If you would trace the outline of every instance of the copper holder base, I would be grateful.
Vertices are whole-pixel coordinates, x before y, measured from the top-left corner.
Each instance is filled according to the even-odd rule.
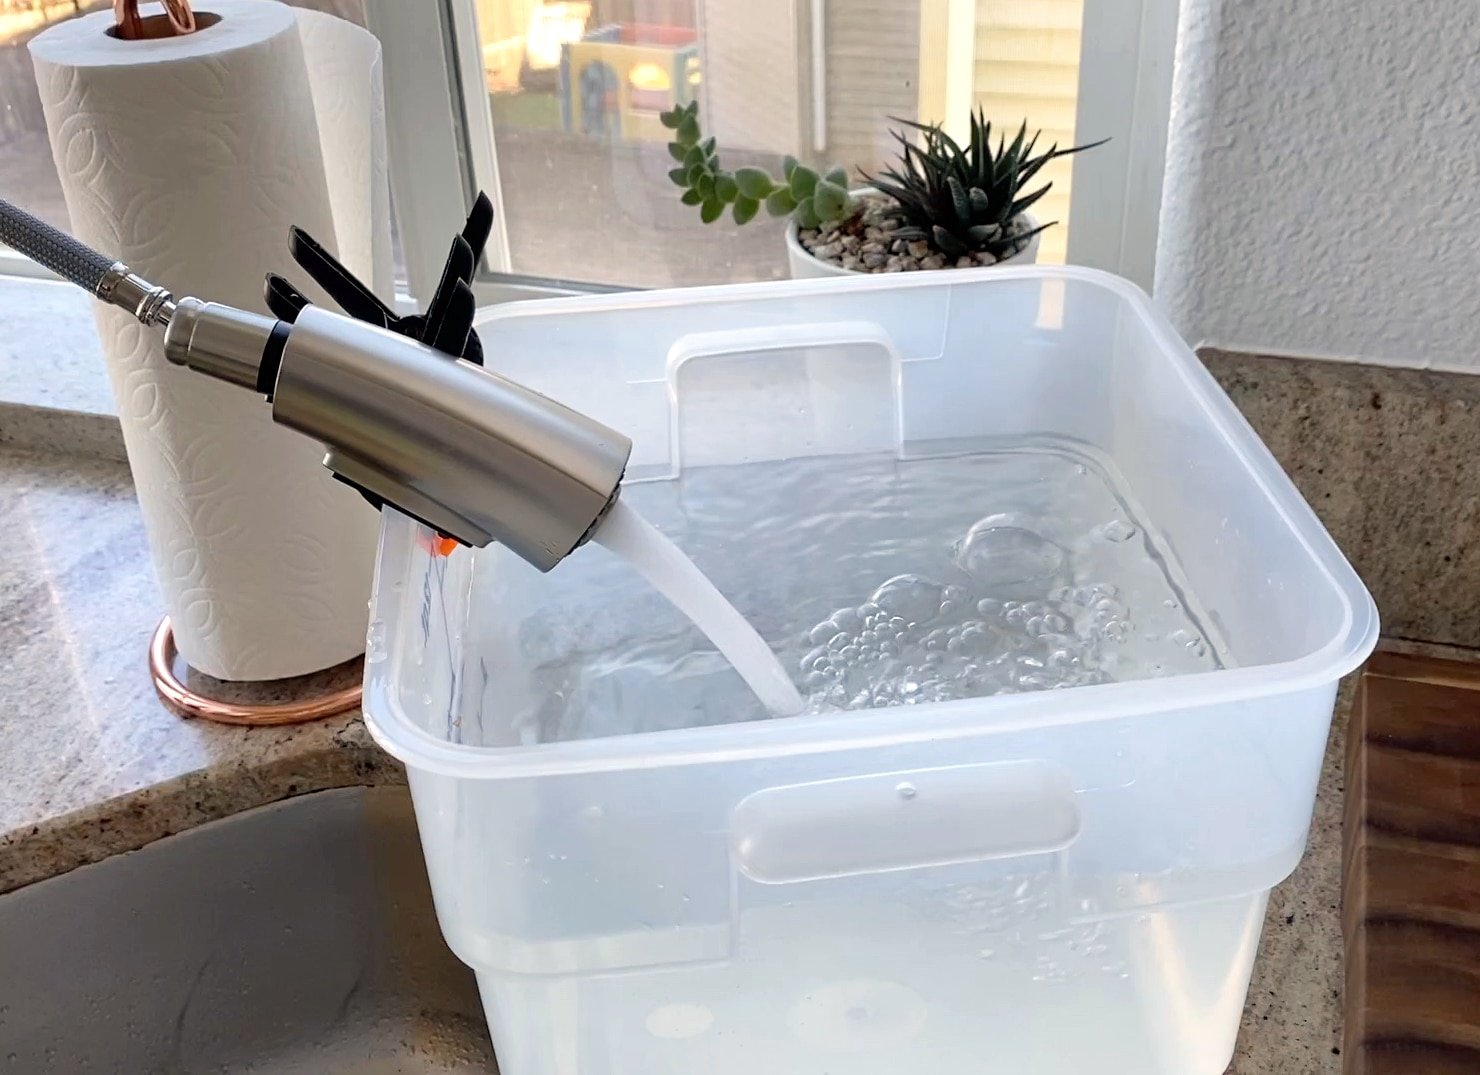
[[[186,686],[175,674],[174,667],[177,652],[171,623],[167,615],[161,620],[152,637],[149,647],[149,664],[152,682],[162,702],[170,711],[183,718],[200,718],[219,723],[247,726],[280,726],[307,722],[346,712],[360,706],[363,688],[357,683],[322,696],[293,702],[256,704],[232,703],[206,697]]]

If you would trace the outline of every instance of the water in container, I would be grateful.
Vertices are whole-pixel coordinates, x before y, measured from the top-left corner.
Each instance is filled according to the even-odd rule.
[[[481,575],[471,602],[490,610],[529,609],[516,634],[532,670],[517,696],[534,704],[528,711],[502,692],[509,681],[494,679],[460,698],[462,741],[486,745],[547,742],[792,715],[946,700],[1207,671],[1224,663],[1148,527],[1099,461],[1072,445],[1028,441],[911,459],[875,454],[693,468],[673,482],[631,483],[594,541],[622,552],[585,548],[546,578],[511,567],[496,578]]]

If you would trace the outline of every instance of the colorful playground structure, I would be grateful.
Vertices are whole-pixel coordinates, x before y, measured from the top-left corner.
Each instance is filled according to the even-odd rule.
[[[658,119],[659,113],[695,98],[701,77],[697,31],[691,28],[631,23],[604,25],[563,46],[560,64],[560,92],[563,123],[566,130],[605,140],[666,141],[671,137]]]

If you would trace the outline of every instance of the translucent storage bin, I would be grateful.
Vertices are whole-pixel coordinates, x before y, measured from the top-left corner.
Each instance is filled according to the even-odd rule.
[[[632,481],[671,482],[690,468],[767,459],[891,452],[904,459],[1005,438],[1045,438],[1099,461],[1152,528],[1168,570],[1196,600],[1227,667],[1203,673],[891,708],[687,727],[691,696],[656,689],[632,705],[631,724],[542,741],[513,717],[539,700],[527,625],[571,565],[542,576],[498,547],[437,557],[423,527],[392,512],[385,519],[367,661],[366,720],[378,742],[406,764],[441,925],[452,950],[476,970],[504,1075],[1221,1074],[1232,1052],[1269,890],[1295,869],[1305,845],[1338,679],[1359,665],[1376,642],[1377,616],[1368,594],[1300,496],[1209,375],[1140,292],[1107,274],[1047,267],[864,277],[579,298],[503,306],[479,326],[491,366],[633,436]],[[804,597],[808,571],[779,558],[772,596],[741,610],[754,617]]]

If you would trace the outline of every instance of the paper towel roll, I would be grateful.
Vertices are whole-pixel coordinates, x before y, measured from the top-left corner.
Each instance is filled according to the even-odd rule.
[[[390,201],[380,44],[370,32],[333,15],[307,10],[295,11],[307,62],[308,76],[325,159],[328,190],[334,213],[337,256],[388,303],[394,294],[394,266],[390,226]]]
[[[388,289],[391,269],[377,43],[366,31],[327,16],[303,15],[271,0],[211,0],[200,21],[219,20],[186,37],[132,42],[110,37],[111,12],[80,17],[47,30],[30,43],[44,111],[73,229],[79,238],[174,291],[265,312],[261,286],[267,270],[285,271],[315,300],[322,300],[287,256],[287,228],[295,223],[335,250],[358,276]],[[157,574],[181,653],[194,668],[221,679],[258,680],[302,674],[349,659],[362,651],[378,518],[360,498],[321,467],[319,445],[272,424],[268,407],[255,395],[167,364],[158,332],[144,329],[123,311],[98,305],[97,319]]]

